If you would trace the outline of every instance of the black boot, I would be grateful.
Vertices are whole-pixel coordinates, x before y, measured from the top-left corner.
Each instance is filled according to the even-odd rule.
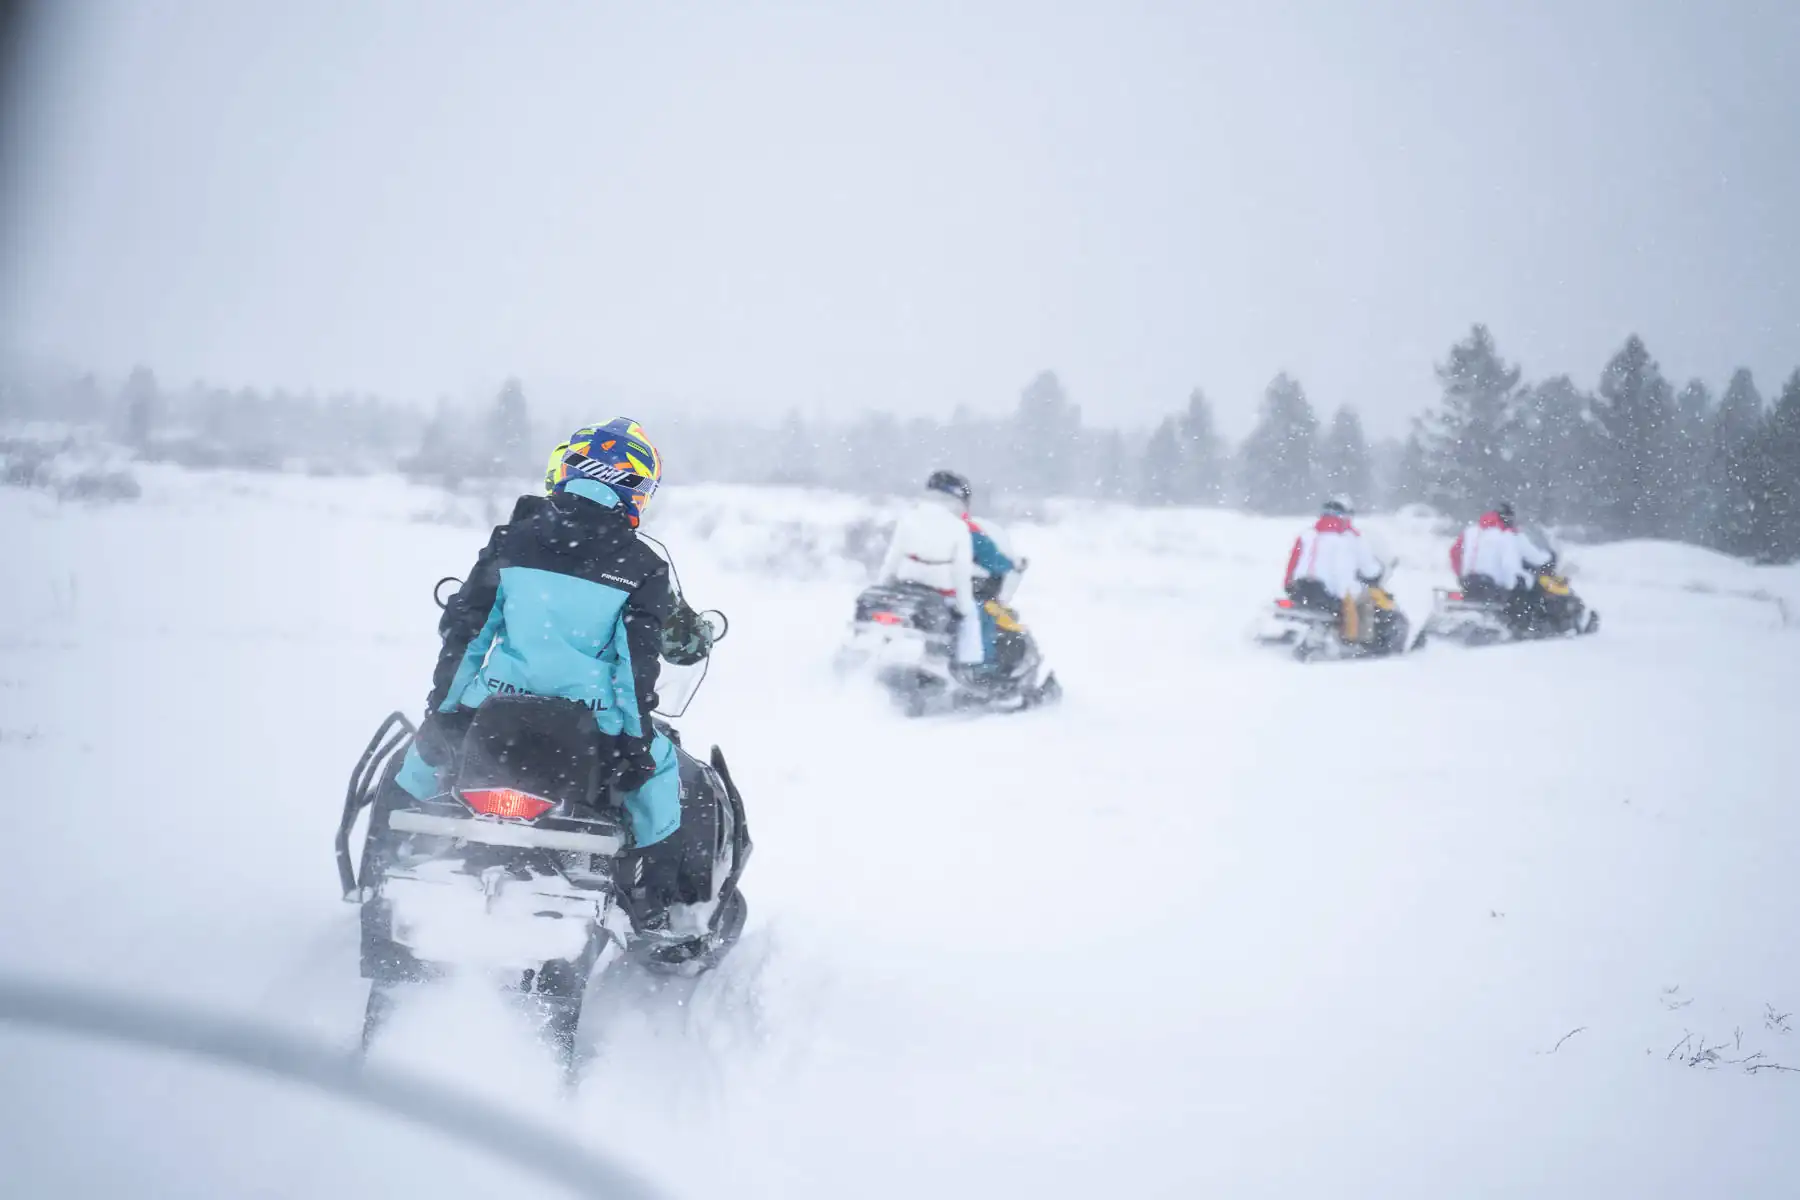
[[[661,937],[655,928],[646,931],[651,939],[644,955],[644,966],[653,972],[665,974],[695,975],[710,969],[725,955],[740,936],[747,917],[747,903],[741,891],[732,886],[722,897],[712,916],[706,934],[674,940],[667,935],[668,911],[661,912]]]

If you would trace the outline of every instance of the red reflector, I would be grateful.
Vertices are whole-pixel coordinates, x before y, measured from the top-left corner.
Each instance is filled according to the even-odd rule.
[[[904,623],[903,618],[896,613],[885,612],[875,612],[870,615],[870,619],[875,622],[886,625],[900,625]]]
[[[506,788],[464,790],[460,793],[464,801],[476,812],[505,819],[534,820],[555,806],[553,802],[518,790]]]
[[[1448,596],[1448,600],[1461,602],[1465,599],[1464,593],[1460,592],[1451,592]]]
[[[1285,609],[1291,609],[1294,605],[1291,598],[1281,598],[1276,601],[1276,606]]]

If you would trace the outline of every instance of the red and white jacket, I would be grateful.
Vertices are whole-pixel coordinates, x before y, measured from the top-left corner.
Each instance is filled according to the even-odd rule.
[[[1287,565],[1284,587],[1291,587],[1297,580],[1312,579],[1322,583],[1333,597],[1357,594],[1363,586],[1380,578],[1383,565],[1347,517],[1326,514],[1320,517],[1312,528],[1303,531],[1295,541]]]
[[[974,590],[974,530],[959,500],[939,492],[929,492],[900,518],[877,577],[884,581],[906,581],[924,584],[942,593],[964,618],[958,628],[956,655],[959,663],[978,664],[984,659],[980,624]]]
[[[1460,580],[1472,576],[1486,577],[1502,588],[1512,588],[1529,582],[1528,568],[1537,568],[1548,564],[1550,554],[1503,520],[1497,512],[1489,511],[1462,531],[1450,547],[1450,560],[1453,571]]]

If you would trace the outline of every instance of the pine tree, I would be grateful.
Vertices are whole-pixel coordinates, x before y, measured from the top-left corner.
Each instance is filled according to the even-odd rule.
[[[1673,489],[1673,436],[1674,412],[1672,391],[1640,337],[1633,334],[1603,370],[1593,407],[1597,438],[1595,464],[1599,487],[1598,506],[1603,530],[1611,536],[1623,538],[1667,536]]]
[[[1151,505],[1171,505],[1183,500],[1183,476],[1187,465],[1177,418],[1168,417],[1159,424],[1147,444],[1138,475],[1137,501]]]
[[[1755,555],[1761,562],[1788,563],[1800,560],[1800,368],[1787,379],[1762,431],[1748,453],[1752,506],[1751,532]]]
[[[1318,503],[1315,458],[1318,421],[1301,385],[1283,372],[1268,384],[1260,407],[1258,423],[1244,443],[1241,452],[1241,485],[1246,506],[1257,513],[1302,513]]]
[[[1734,452],[1756,438],[1766,417],[1766,405],[1749,369],[1740,368],[1734,372],[1713,416],[1714,440]]]
[[[1765,419],[1765,404],[1749,370],[1740,367],[1733,375],[1711,421],[1709,474],[1717,491],[1708,543],[1731,554],[1750,555],[1756,553],[1751,448],[1760,440]]]
[[[1179,442],[1182,460],[1177,477],[1176,499],[1182,503],[1206,506],[1218,506],[1224,502],[1226,454],[1222,438],[1218,435],[1212,407],[1202,391],[1196,387],[1192,392],[1175,432]]]
[[[1369,442],[1370,488],[1371,495],[1366,507],[1368,511],[1391,511],[1400,501],[1395,501],[1398,490],[1396,484],[1405,454],[1405,439],[1389,436],[1377,438]]]
[[[1720,487],[1711,470],[1711,427],[1714,404],[1711,391],[1701,379],[1690,379],[1675,397],[1669,450],[1672,491],[1672,508],[1668,516],[1668,534],[1683,541],[1698,543],[1705,541],[1714,525],[1714,512],[1719,502]]]
[[[1517,482],[1516,507],[1534,522],[1557,525],[1591,519],[1590,470],[1593,441],[1588,422],[1589,400],[1565,374],[1526,388],[1521,392],[1506,434]]]
[[[1124,434],[1116,429],[1104,429],[1095,432],[1095,473],[1090,494],[1101,500],[1115,501],[1132,498],[1136,473],[1133,469]]]
[[[1372,471],[1370,457],[1360,420],[1354,410],[1346,406],[1337,411],[1321,445],[1320,466],[1324,489],[1333,495],[1347,498],[1355,508],[1361,509],[1373,502]]]
[[[509,475],[524,469],[530,462],[531,455],[529,418],[523,389],[519,379],[509,378],[503,385],[489,414],[486,431],[486,459],[490,475]]]
[[[105,414],[105,403],[100,385],[93,373],[88,372],[69,382],[61,405],[71,418],[80,421],[103,421]]]
[[[1504,445],[1505,431],[1512,425],[1521,369],[1502,360],[1488,328],[1477,323],[1466,338],[1451,347],[1447,360],[1435,368],[1444,393],[1439,409],[1426,416],[1421,432],[1429,481],[1428,501],[1450,517],[1471,518],[1517,491],[1519,479]]]
[[[1069,493],[1082,473],[1078,461],[1080,454],[1080,410],[1069,398],[1054,371],[1041,372],[1022,392],[1014,418],[1014,457],[1013,484],[1036,499]]]
[[[418,452],[400,465],[405,473],[419,479],[435,480],[445,487],[453,489],[471,474],[471,457],[467,444],[463,422],[448,398],[439,397],[432,416],[423,429]]]
[[[1415,419],[1407,437],[1402,444],[1392,472],[1385,481],[1384,493],[1386,506],[1396,510],[1410,504],[1426,503],[1435,485],[1425,449],[1420,419]]]
[[[139,366],[132,370],[122,389],[121,398],[124,411],[124,429],[128,444],[138,448],[146,447],[164,416],[164,405],[155,375],[147,367]]]

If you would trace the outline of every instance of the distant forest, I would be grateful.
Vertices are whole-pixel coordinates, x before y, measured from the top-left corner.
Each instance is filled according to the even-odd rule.
[[[1409,436],[1370,445],[1356,411],[1343,407],[1322,421],[1300,381],[1280,373],[1265,388],[1254,430],[1235,447],[1218,433],[1212,405],[1201,389],[1147,434],[1091,425],[1052,370],[1029,381],[1010,415],[991,419],[960,410],[947,421],[872,413],[816,421],[792,413],[778,423],[635,412],[659,439],[674,479],[815,486],[869,493],[905,493],[938,465],[964,470],[987,495],[1024,505],[1050,497],[1088,497],[1135,504],[1231,507],[1272,514],[1303,514],[1333,494],[1366,511],[1420,504],[1463,519],[1507,498],[1527,517],[1587,540],[1651,537],[1678,539],[1765,562],[1800,561],[1800,368],[1768,403],[1748,370],[1737,370],[1719,391],[1698,378],[1677,387],[1664,377],[1643,340],[1632,335],[1604,366],[1591,389],[1563,376],[1528,382],[1521,367],[1505,360],[1486,326],[1476,325],[1435,364],[1441,399],[1413,420]],[[507,380],[485,407],[439,402],[434,410],[371,397],[164,385],[146,368],[109,387],[92,375],[49,377],[12,374],[0,383],[0,418],[90,425],[140,458],[192,466],[355,474],[394,470],[453,488],[469,481],[535,477],[547,448],[575,424],[612,415],[538,413],[518,380]]]

